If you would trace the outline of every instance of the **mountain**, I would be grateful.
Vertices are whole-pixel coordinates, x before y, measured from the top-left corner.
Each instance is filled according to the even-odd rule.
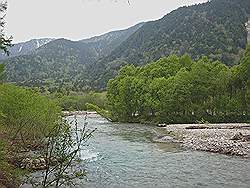
[[[7,77],[8,81],[15,82],[18,84],[28,86],[42,86],[59,87],[61,83],[65,84],[69,82],[70,84],[78,79],[86,79],[85,72],[85,67],[87,63],[92,63],[97,60],[97,54],[95,50],[91,45],[79,42],[74,42],[69,40],[63,39],[58,39],[39,48],[28,55],[20,56],[6,60]]]
[[[64,87],[75,90],[89,89],[89,87],[96,89],[104,89],[109,79],[115,77],[122,66],[129,64],[140,66],[156,60],[162,57],[172,54],[182,55],[187,53],[195,60],[203,56],[207,56],[214,60],[220,60],[225,64],[231,66],[237,63],[242,52],[246,48],[248,34],[247,29],[247,24],[250,13],[250,0],[211,0],[210,2],[189,6],[184,6],[173,11],[158,20],[139,24],[126,30],[116,31],[99,36],[75,42],[63,39],[54,40],[34,50],[30,53],[26,55],[11,58],[3,61],[7,66],[7,81],[14,82],[18,84],[30,86],[44,86],[48,87],[52,90],[58,88]]]
[[[116,47],[117,47],[131,35],[136,31],[143,26],[144,23],[140,23],[128,29],[115,31],[110,32],[103,35],[94,37],[87,39],[82,40],[80,41],[86,43],[90,44],[95,45],[95,48],[100,58],[101,57],[109,55]]]
[[[207,56],[214,60],[219,60],[230,66],[236,63],[239,59],[242,50],[245,49],[247,42],[247,33],[246,24],[248,21],[248,14],[250,14],[250,0],[213,0],[206,3],[186,7],[182,7],[173,11],[162,18],[162,19],[145,23],[144,25],[107,56],[100,61],[97,62],[95,66],[98,69],[93,69],[92,75],[96,75],[93,80],[95,83],[97,88],[103,88],[109,79],[115,76],[121,66],[126,64],[143,65],[160,58],[172,54],[182,55],[186,53],[188,54],[195,60],[202,56]]]
[[[131,63],[140,65],[173,53],[180,55],[187,53],[194,59],[196,59],[204,55],[214,59],[218,59],[229,65],[233,63],[240,49],[245,49],[247,41],[247,31],[245,25],[248,21],[248,14],[250,14],[250,0],[213,0],[206,3],[176,9],[159,20],[146,23],[146,24],[131,36],[108,56],[105,60],[105,62],[113,61],[118,58],[127,61]]]
[[[9,52],[10,52],[9,56],[8,56],[2,52],[1,54],[0,52],[0,60],[9,59],[7,58],[19,56],[21,55],[25,55],[28,54],[41,46],[47,44],[47,43],[52,41],[55,39],[48,38],[44,38],[42,39],[33,39],[29,41],[15,44],[11,47],[9,48]]]
[[[143,22],[127,29],[108,33],[103,35],[79,41],[72,41],[64,39],[57,39],[47,43],[25,55],[10,58],[1,62],[6,64],[7,74],[7,81],[27,86],[35,86],[39,87],[43,86],[47,86],[52,90],[59,87],[67,86],[74,90],[81,89],[86,89],[86,86],[90,85],[89,74],[88,76],[87,67],[88,67],[106,54],[108,54],[118,46],[143,25]]]

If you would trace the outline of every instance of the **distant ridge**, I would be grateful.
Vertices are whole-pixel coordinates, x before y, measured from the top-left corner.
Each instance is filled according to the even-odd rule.
[[[9,56],[8,56],[2,52],[1,54],[0,52],[0,60],[9,59],[7,58],[15,57],[17,56],[30,54],[31,52],[44,45],[54,40],[55,39],[49,38],[43,38],[39,39],[33,39],[25,42],[21,42],[19,43],[13,44],[13,46],[9,48],[9,52],[10,52]]]
[[[127,39],[135,32],[145,24],[141,23],[127,29],[110,32],[106,34],[78,41],[73,41],[61,38],[62,39],[55,39],[52,41],[46,41],[46,44],[38,46],[38,42],[36,39],[28,42],[15,45],[11,50],[15,52],[23,48],[25,44],[29,44],[31,46],[27,52],[21,53],[15,53],[10,57],[1,62],[6,64],[7,81],[16,83],[20,85],[35,87],[49,86],[50,91],[66,86],[72,88],[75,90],[84,90],[90,85],[90,81],[88,67],[92,67],[93,64],[101,58],[109,54],[118,46]]]
[[[108,32],[108,33],[99,36],[95,36],[87,39],[79,40],[82,42],[90,44],[94,44],[97,52],[100,57],[103,57],[108,55],[117,47],[123,42],[129,38],[134,32],[141,28],[144,24],[144,22],[137,24],[127,29],[120,30]]]

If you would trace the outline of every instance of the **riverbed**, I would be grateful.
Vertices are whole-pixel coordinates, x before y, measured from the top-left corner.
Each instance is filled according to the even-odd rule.
[[[90,115],[87,119],[89,129],[97,129],[94,133],[92,138],[88,141],[88,145],[83,148],[81,157],[83,161],[80,167],[86,169],[87,177],[79,182],[79,187],[97,188],[124,188],[129,187],[144,188],[191,187],[233,187],[250,188],[250,160],[242,158],[223,155],[214,153],[193,151],[184,149],[177,143],[158,143],[154,142],[154,136],[167,134],[166,129],[148,125],[132,124],[116,124],[108,121],[97,115]],[[84,125],[84,116],[78,116],[79,127]],[[74,117],[68,117],[69,120]]]

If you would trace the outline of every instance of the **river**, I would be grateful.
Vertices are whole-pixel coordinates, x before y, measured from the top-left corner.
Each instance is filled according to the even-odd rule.
[[[158,143],[153,142],[152,139],[156,134],[164,134],[164,128],[159,128],[145,125],[127,124],[114,124],[96,115],[90,115],[87,120],[89,129],[97,128],[92,137],[82,151],[82,158],[84,161],[81,166],[87,170],[87,178],[83,180],[79,183],[79,187],[97,188],[145,188],[192,187],[211,187],[218,188],[222,187],[233,188],[250,188],[250,160],[242,158],[204,152],[191,151],[182,149],[179,145],[174,144]],[[84,123],[84,118],[78,115],[78,121],[81,127]],[[72,120],[72,117],[67,118]]]

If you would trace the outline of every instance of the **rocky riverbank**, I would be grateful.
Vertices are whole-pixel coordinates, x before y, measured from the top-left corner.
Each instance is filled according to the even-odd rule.
[[[195,150],[212,152],[230,155],[240,156],[250,158],[250,124],[205,124],[207,125],[199,124],[195,125],[185,124],[179,124],[177,125],[168,125],[164,128],[172,135],[181,142],[183,147]]]

